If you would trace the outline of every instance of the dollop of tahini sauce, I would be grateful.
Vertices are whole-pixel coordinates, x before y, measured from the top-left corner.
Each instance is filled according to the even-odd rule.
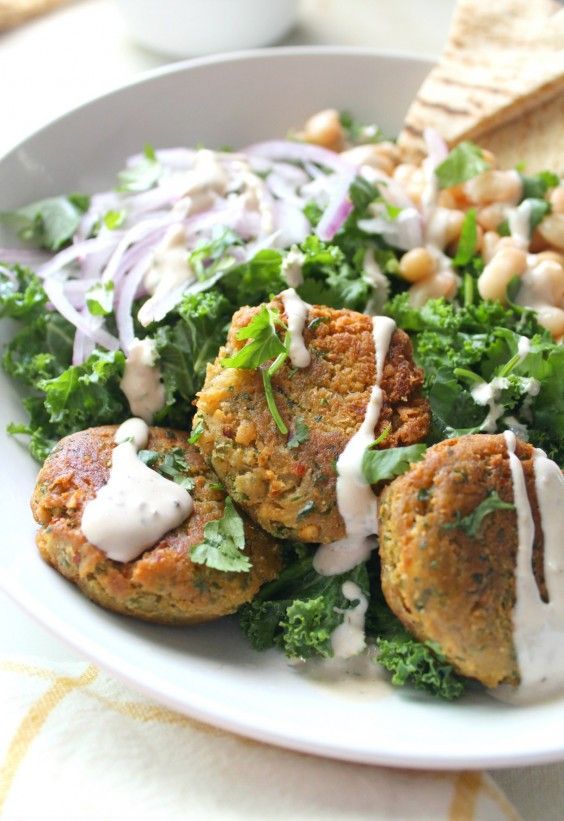
[[[126,360],[123,378],[119,384],[128,401],[131,412],[134,416],[143,419],[147,424],[151,424],[154,414],[165,405],[165,389],[160,370],[156,364],[157,356],[153,339],[146,338],[142,340],[135,339],[131,346]]]
[[[337,609],[337,612],[343,614],[343,622],[331,633],[331,644],[335,658],[349,658],[362,652],[366,646],[364,626],[366,612],[368,608],[368,600],[358,585],[350,580],[343,583],[342,588],[343,596],[350,602],[358,601],[357,606],[345,610]]]
[[[383,393],[380,385],[383,374],[384,364],[396,323],[388,317],[378,316],[372,318],[376,365],[376,380],[371,392],[364,419],[359,429],[349,441],[337,461],[337,475],[336,490],[338,510],[345,523],[346,535],[343,539],[319,547],[314,557],[313,566],[320,575],[331,576],[346,572],[367,559],[373,549],[378,526],[377,513],[377,499],[363,474],[362,467],[364,453],[374,439],[374,433],[381,411],[383,400]]]
[[[544,575],[549,601],[543,602],[533,572],[532,562],[535,528],[522,465],[515,452],[516,440],[512,432],[504,431],[508,450],[518,528],[518,545],[515,576],[516,598],[513,614],[513,638],[521,682],[518,689],[503,687],[491,692],[504,700],[523,702],[541,699],[564,688],[564,478],[558,466],[540,449],[535,449],[534,462],[535,485],[544,540]]]
[[[168,531],[178,526],[193,512],[193,502],[188,492],[178,484],[165,478],[144,464],[137,456],[138,451],[147,445],[150,429],[142,419],[132,418],[121,424],[115,436],[116,446],[113,450],[111,470],[108,482],[99,489],[94,499],[85,506],[81,523],[81,530],[90,543],[101,549],[110,559],[120,562],[129,562],[138,557],[143,551],[157,543]]]

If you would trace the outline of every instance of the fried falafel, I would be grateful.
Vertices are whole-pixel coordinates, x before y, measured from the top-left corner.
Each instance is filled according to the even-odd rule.
[[[75,433],[61,440],[40,471],[32,500],[32,511],[41,528],[37,535],[37,544],[43,558],[95,602],[110,610],[152,622],[181,625],[212,620],[234,612],[244,603],[252,599],[262,584],[276,577],[281,567],[279,546],[244,516],[245,552],[253,564],[249,572],[224,572],[190,561],[190,549],[203,541],[205,524],[223,516],[225,495],[197,449],[187,443],[186,432],[151,427],[148,448],[164,455],[179,448],[188,465],[187,476],[193,480],[193,514],[178,527],[168,532],[151,548],[146,550],[135,560],[125,563],[113,561],[101,550],[89,543],[81,530],[82,514],[85,506],[108,480],[117,426],[104,426]]]
[[[507,444],[503,435],[477,434],[446,440],[430,448],[423,459],[385,488],[380,499],[380,552],[383,592],[389,606],[410,632],[420,640],[438,643],[445,657],[459,673],[478,680],[490,688],[505,683],[517,685],[520,678],[514,645],[512,616],[516,598],[515,572],[519,538]],[[534,521],[533,570],[542,597],[546,599],[543,569],[543,537],[534,478],[534,447],[518,440],[515,453],[522,463]],[[488,499],[484,515],[475,514]]]
[[[372,317],[349,310],[310,305],[303,337],[312,361],[307,368],[293,368],[287,361],[272,379],[275,402],[289,430],[287,437],[279,432],[267,405],[260,370],[229,369],[222,367],[222,360],[240,350],[245,343],[236,336],[248,324],[261,308],[244,307],[234,314],[226,345],[208,368],[204,386],[198,395],[194,427],[201,432],[197,445],[237,503],[269,533],[282,538],[294,538],[307,542],[329,543],[345,536],[345,527],[336,504],[336,461],[363,421],[376,375]],[[431,417],[427,401],[420,394],[424,373],[414,365],[410,338],[401,330],[393,331],[381,382],[384,399],[374,437],[387,430],[382,448],[412,444],[426,438]],[[283,321],[287,320],[283,300],[277,297],[270,306],[278,310]]]

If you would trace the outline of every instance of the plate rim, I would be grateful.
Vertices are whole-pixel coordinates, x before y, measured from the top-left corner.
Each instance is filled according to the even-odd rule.
[[[564,745],[524,752],[488,755],[484,753],[466,755],[458,752],[431,756],[414,753],[409,756],[380,749],[370,753],[345,749],[323,742],[317,742],[252,724],[252,716],[235,715],[224,709],[219,715],[200,693],[191,690],[189,704],[183,699],[179,688],[154,672],[140,669],[138,665],[121,657],[109,647],[59,618],[56,610],[49,608],[25,589],[19,579],[0,560],[0,589],[36,621],[78,652],[127,685],[153,699],[185,715],[229,732],[282,748],[343,761],[419,770],[431,768],[443,771],[465,769],[502,768],[549,763],[564,760]],[[285,46],[281,47],[236,51],[174,62],[141,72],[129,79],[93,96],[45,121],[40,127],[32,129],[0,156],[0,163],[8,162],[30,139],[37,137],[66,118],[78,115],[83,109],[132,88],[161,77],[188,72],[194,68],[243,60],[280,59],[294,56],[313,57],[362,57],[398,60],[430,68],[435,61],[432,56],[399,50],[346,46]]]

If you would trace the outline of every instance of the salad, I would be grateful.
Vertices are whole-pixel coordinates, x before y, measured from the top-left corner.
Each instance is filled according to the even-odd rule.
[[[396,547],[407,535],[392,524],[406,514],[396,504],[412,492],[422,504],[429,489],[418,472],[446,452],[440,442],[464,443],[456,458],[474,463],[499,457],[499,444],[522,459],[538,460],[528,442],[543,450],[549,463],[564,466],[564,185],[550,170],[530,177],[523,169],[499,170],[492,155],[467,141],[449,151],[438,134],[427,132],[428,155],[421,168],[402,163],[398,148],[375,127],[361,125],[348,115],[322,111],[289,139],[256,144],[242,149],[146,149],[128,160],[113,189],[95,194],[69,193],[0,215],[21,247],[0,249],[0,315],[18,320],[19,327],[3,354],[3,369],[23,386],[28,423],[10,425],[9,434],[24,438],[34,459],[52,467],[59,439],[98,426],[122,425],[134,415],[157,427],[186,431],[186,438],[154,447],[129,428],[115,448],[206,504],[222,504],[202,528],[201,541],[184,560],[219,571],[231,584],[251,570],[242,553],[246,542],[253,547],[254,567],[265,550],[263,529],[276,538],[276,560],[252,581],[239,613],[242,630],[256,650],[278,647],[292,659],[338,656],[345,626],[358,653],[367,645],[394,685],[416,687],[448,700],[461,696],[470,676],[492,686],[525,678],[515,634],[505,635],[514,671],[494,682],[469,668],[413,609],[425,613],[428,603],[397,602]],[[297,528],[270,529],[221,465],[205,402],[214,372],[250,372],[259,379],[272,431],[294,457],[313,437],[313,425],[299,413],[281,410],[280,379],[304,376],[295,345],[305,343],[305,354],[334,323],[355,315],[389,318],[388,355],[402,332],[410,336],[409,365],[429,418],[423,434],[392,442],[395,422],[376,430],[374,422],[361,449],[362,485],[381,494],[381,568],[374,552],[335,573],[324,572],[318,561],[316,533],[306,531],[316,503],[302,499]],[[518,470],[513,464],[513,490],[494,483],[469,513],[452,506],[436,531],[456,545],[487,543],[495,526],[512,521],[511,578],[525,539],[516,521]],[[561,474],[545,468],[554,509],[561,490]],[[556,605],[547,617],[562,647],[564,622]],[[206,464],[185,458],[184,445],[200,450]],[[204,476],[213,496],[197,496],[198,477]],[[529,517],[547,520],[542,503],[530,505]],[[545,553],[554,540],[555,528],[543,527]],[[557,600],[545,567],[545,599]],[[190,502],[177,492],[175,500],[189,517]],[[139,374],[153,379],[152,389],[139,388]],[[136,557],[107,554],[114,563],[134,561]],[[236,320],[244,306],[258,307],[242,321]],[[339,476],[339,450],[328,487]],[[491,451],[480,450],[489,436],[497,437]],[[374,548],[375,530],[364,534]],[[213,616],[203,607],[197,620]],[[511,618],[511,608],[495,618]]]

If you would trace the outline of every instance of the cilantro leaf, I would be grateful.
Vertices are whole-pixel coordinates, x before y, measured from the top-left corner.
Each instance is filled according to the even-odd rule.
[[[103,222],[106,228],[110,230],[116,230],[122,226],[125,221],[127,215],[125,210],[111,210],[106,213],[103,218]]]
[[[164,477],[170,479],[184,488],[189,492],[193,491],[195,484],[193,478],[187,475],[189,468],[184,452],[181,447],[176,447],[164,452],[149,450],[140,450],[137,457],[148,466],[153,468]]]
[[[377,143],[386,139],[385,135],[379,127],[375,125],[365,125],[356,120],[348,111],[342,111],[339,115],[339,121],[344,131],[347,141],[353,144],[362,144]]]
[[[458,267],[462,267],[468,264],[476,252],[477,238],[478,237],[477,228],[476,210],[473,207],[466,212],[462,225],[461,232],[456,254],[453,260],[453,264]]]
[[[544,199],[534,198],[528,198],[522,201],[529,203],[530,211],[530,218],[529,223],[531,232],[537,227],[544,218],[551,210],[550,203]]]
[[[287,445],[288,449],[294,449],[300,447],[298,446],[308,440],[310,433],[309,428],[305,423],[301,417],[296,417],[294,424],[294,431],[288,440]]]
[[[472,538],[476,538],[485,517],[496,510],[515,510],[514,504],[503,502],[495,490],[490,492],[482,502],[470,513],[462,517],[457,510],[455,522],[446,523],[442,525],[442,530],[460,529]]]
[[[204,564],[209,567],[226,572],[248,572],[252,566],[248,556],[241,552],[245,549],[245,539],[243,521],[236,509],[229,495],[225,500],[224,513],[220,519],[208,522],[204,528],[204,541],[191,549],[191,561],[198,564]]]
[[[380,450],[373,450],[367,449],[364,454],[362,464],[362,469],[364,477],[368,483],[375,484],[402,474],[408,470],[411,464],[423,458],[427,448],[426,444],[415,444],[410,446],[405,446]]]
[[[0,223],[4,223],[7,227],[15,232],[24,240],[52,251],[56,251],[69,242],[80,224],[83,212],[88,208],[89,199],[81,195],[71,195],[48,198],[18,209],[14,211],[0,212]]]
[[[464,141],[451,150],[447,157],[435,170],[440,189],[449,188],[458,185],[480,174],[490,167],[484,158],[482,150],[472,142]]]
[[[534,198],[543,199],[547,191],[551,188],[558,186],[560,183],[560,179],[558,175],[550,171],[543,171],[533,176],[520,174],[523,188],[523,199]]]
[[[215,226],[210,241],[201,240],[193,251],[189,254],[188,261],[189,266],[195,273],[199,280],[205,280],[233,266],[236,262],[235,257],[227,253],[231,248],[242,244],[242,239],[237,233],[230,229],[222,226]]]
[[[149,145],[145,145],[143,156],[138,163],[122,171],[118,175],[118,191],[132,193],[145,191],[150,189],[155,186],[158,181],[162,171],[161,166],[157,159],[154,149]]]
[[[195,445],[201,437],[205,429],[203,424],[200,420],[193,429],[191,434],[188,440],[188,444]]]
[[[222,367],[231,368],[256,369],[261,365],[285,352],[285,348],[277,333],[277,326],[282,325],[278,311],[265,305],[252,319],[247,326],[240,329],[237,334],[237,340],[251,339],[251,342],[242,348],[233,356],[224,358],[221,362]]]
[[[93,316],[107,316],[112,312],[114,295],[114,283],[110,281],[106,283],[97,283],[88,290],[86,296],[86,302],[88,310]]]

